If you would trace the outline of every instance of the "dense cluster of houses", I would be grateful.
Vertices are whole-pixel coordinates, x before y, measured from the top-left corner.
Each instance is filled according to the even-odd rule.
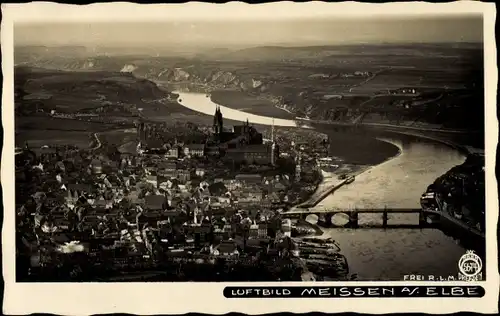
[[[470,154],[462,165],[456,166],[440,177],[432,184],[428,188],[423,197],[430,197],[432,202],[428,204],[436,204],[436,198],[442,201],[443,211],[447,212],[455,218],[464,222],[469,226],[475,228],[483,233],[485,229],[485,211],[486,207],[485,196],[484,154]],[[429,201],[421,201],[426,203]]]
[[[133,265],[150,263],[160,258],[164,260],[198,255],[229,258],[240,257],[254,247],[269,254],[279,254],[297,255],[297,250],[292,246],[286,247],[285,253],[277,246],[290,236],[290,223],[279,218],[280,209],[285,207],[288,199],[287,188],[292,184],[288,175],[281,175],[264,177],[258,174],[238,174],[217,178],[213,177],[215,166],[211,161],[202,162],[196,159],[177,159],[168,155],[147,155],[121,154],[116,160],[102,154],[73,151],[60,151],[46,147],[43,152],[36,153],[27,148],[16,156],[16,195],[18,234],[22,241],[21,248],[33,255],[34,250],[49,249],[31,265],[44,265],[54,255],[84,252],[94,257],[96,264],[109,256],[119,267],[127,262]],[[186,146],[189,157],[195,158],[203,150],[199,145]]]

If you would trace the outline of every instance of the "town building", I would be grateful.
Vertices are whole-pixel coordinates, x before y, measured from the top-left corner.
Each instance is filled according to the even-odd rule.
[[[213,248],[213,255],[216,255],[226,257],[235,257],[239,256],[240,252],[238,251],[237,246],[235,242],[231,240],[227,241],[222,241],[217,247]]]
[[[211,225],[209,224],[201,223],[203,224],[194,227],[193,236],[194,234],[195,243],[197,244],[202,243],[206,243],[210,242]]]
[[[239,174],[235,176],[235,180],[243,182],[249,184],[261,184],[262,182],[262,176],[258,174]]]
[[[158,185],[158,180],[157,176],[151,175],[150,175],[146,177],[146,182],[151,184],[156,188]]]
[[[252,238],[258,238],[259,236],[259,224],[258,226],[255,222],[250,226],[249,237]]]
[[[185,183],[190,180],[191,176],[191,174],[189,170],[182,169],[178,169],[175,173],[175,178],[177,178],[181,183]]]
[[[165,157],[169,158],[173,158],[175,159],[179,158],[179,147],[175,146],[171,147],[173,148],[168,149],[165,155]]]
[[[272,164],[272,145],[266,144],[256,144],[235,148],[229,148],[225,151],[224,160],[229,162],[250,164],[263,165],[268,165]]]
[[[240,203],[245,202],[250,202],[257,203],[261,201],[263,196],[262,191],[260,188],[256,187],[249,187],[241,190],[241,195],[239,199],[238,199]]]
[[[203,177],[205,175],[206,171],[204,168],[196,168],[195,172],[196,176],[201,177]]]
[[[296,160],[295,175],[295,181],[299,182],[301,179],[301,170],[302,172],[301,164],[301,160],[300,156],[296,156]]]
[[[267,238],[268,236],[268,227],[267,223],[259,223],[258,226],[258,237],[261,238]]]
[[[57,148],[45,146],[44,146],[39,149],[35,149],[36,156],[39,157],[40,160],[45,162],[47,161],[51,161],[59,157],[59,153],[57,149]]]
[[[157,172],[158,176],[169,178],[175,177],[177,169],[177,166],[175,162],[162,162],[162,163],[158,165]]]
[[[236,190],[236,189],[241,187],[242,185],[240,182],[235,179],[226,179],[222,181],[224,185],[228,190],[228,191],[232,191]]]
[[[67,202],[72,204],[76,203],[79,199],[90,193],[92,189],[90,185],[82,184],[69,184],[65,187],[67,187],[67,195],[66,200]]]
[[[89,166],[90,169],[93,174],[102,174],[102,165],[101,161],[97,159],[93,159],[90,165]]]
[[[189,144],[184,147],[184,154],[189,157],[201,157],[205,155],[205,144]]]
[[[149,138],[143,143],[142,143],[148,151],[153,151],[151,152],[162,150],[164,150],[164,142],[157,138]]]
[[[292,225],[290,219],[284,219],[282,223],[282,225],[281,229],[284,235],[284,236],[288,237],[292,237],[291,236]]]
[[[158,211],[166,209],[168,205],[166,197],[162,195],[150,195],[145,197],[145,207],[147,210],[154,211]]]

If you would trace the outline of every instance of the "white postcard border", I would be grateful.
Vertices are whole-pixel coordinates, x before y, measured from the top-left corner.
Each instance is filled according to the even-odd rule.
[[[74,315],[121,312],[135,314],[181,314],[189,312],[200,312],[212,314],[239,312],[250,314],[259,314],[275,312],[344,312],[348,311],[367,313],[411,312],[444,313],[467,311],[490,313],[497,311],[499,284],[496,226],[498,219],[498,198],[495,171],[496,147],[498,139],[498,123],[496,117],[496,93],[498,76],[496,61],[495,24],[496,12],[494,4],[471,1],[435,4],[419,2],[407,3],[367,4],[354,2],[336,3],[324,3],[320,2],[298,3],[284,2],[268,4],[252,5],[236,2],[225,5],[194,3],[178,5],[140,5],[129,3],[110,3],[81,6],[50,3],[2,4],[3,18],[1,27],[2,67],[4,78],[2,102],[2,122],[4,130],[1,176],[3,193],[4,219],[2,233],[3,269],[5,288],[3,312],[7,314],[25,314],[39,312]],[[275,19],[291,17],[316,17],[337,16],[344,19],[352,16],[375,15],[399,16],[404,15],[423,15],[482,14],[484,18],[484,33],[486,105],[485,115],[486,131],[486,154],[487,248],[486,267],[487,281],[476,283],[486,289],[486,295],[482,298],[423,298],[405,299],[397,298],[376,299],[358,298],[342,299],[336,298],[322,299],[225,299],[221,293],[225,286],[249,285],[249,283],[44,283],[15,283],[15,253],[14,234],[15,230],[14,173],[13,38],[13,22],[44,21],[128,21],[178,19],[207,19],[206,13],[211,11],[211,18],[244,19]],[[318,283],[302,282],[262,283],[250,283],[256,286],[312,285],[316,286],[363,285],[377,286],[392,285],[429,285],[429,282],[324,282]],[[440,282],[439,285],[474,285],[461,282]]]

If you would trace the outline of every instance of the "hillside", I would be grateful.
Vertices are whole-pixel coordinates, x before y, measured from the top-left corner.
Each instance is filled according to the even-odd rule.
[[[289,47],[257,47],[232,51],[217,49],[200,52],[197,58],[131,56],[106,56],[63,58],[48,57],[32,59],[19,57],[20,62],[40,67],[56,69],[108,71],[116,73],[132,73],[136,76],[160,83],[170,90],[210,91],[214,101],[227,106],[258,114],[271,115],[278,117],[307,117],[318,120],[339,121],[360,121],[462,129],[480,130],[484,128],[482,50],[480,46],[473,44],[408,44],[404,45],[368,45]]]
[[[88,70],[70,71],[23,66],[17,66],[14,71],[15,93],[15,119],[16,145],[21,146],[25,141],[34,146],[49,144],[72,145],[87,148],[93,133],[103,133],[118,130],[119,138],[136,138],[129,132],[138,120],[166,122],[170,121],[183,122],[195,121],[200,115],[179,105],[175,100],[176,95],[160,88],[155,83],[143,78],[137,78],[131,72],[107,71],[102,70],[94,71]]]
[[[439,56],[443,57],[450,56],[456,56],[457,50],[474,52],[481,48],[479,45],[472,43],[458,43],[453,45],[447,44],[418,44],[418,49],[412,44],[369,44],[322,46],[289,47],[283,46],[268,46],[254,47],[242,49],[231,52],[220,53],[213,57],[221,59],[272,61],[315,59],[341,58],[347,56],[382,56],[386,57],[397,56]]]
[[[24,115],[38,111],[48,112],[53,111],[66,114],[91,113],[108,114],[112,113],[124,115],[136,115],[139,108],[149,108],[153,107],[152,103],[161,100],[167,100],[171,95],[167,92],[162,90],[155,84],[149,80],[137,78],[131,73],[125,72],[95,71],[71,71],[49,70],[39,68],[23,67],[17,66],[15,70],[16,115]]]

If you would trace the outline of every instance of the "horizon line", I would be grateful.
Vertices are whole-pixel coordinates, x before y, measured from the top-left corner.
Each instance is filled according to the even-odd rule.
[[[291,48],[314,47],[343,46],[372,45],[386,45],[431,44],[435,45],[444,44],[484,44],[484,40],[469,40],[467,41],[405,41],[383,42],[373,42],[369,41],[363,42],[346,42],[318,44],[306,44],[302,45],[293,43],[288,44],[284,43],[271,44],[273,43],[259,45],[251,44],[246,45],[242,44],[232,46],[218,45],[212,46],[208,44],[181,44],[181,46],[194,48],[196,47],[203,48],[227,48],[227,49],[236,47],[253,48]],[[94,44],[81,43],[67,44],[50,44],[48,45],[32,43],[33,44],[26,43],[18,44],[14,43],[14,47],[38,47],[55,48],[66,47],[105,48],[132,48],[153,49],[170,48],[170,46],[179,46],[179,43],[175,43],[169,46],[154,46],[142,47],[146,43],[136,44]]]

